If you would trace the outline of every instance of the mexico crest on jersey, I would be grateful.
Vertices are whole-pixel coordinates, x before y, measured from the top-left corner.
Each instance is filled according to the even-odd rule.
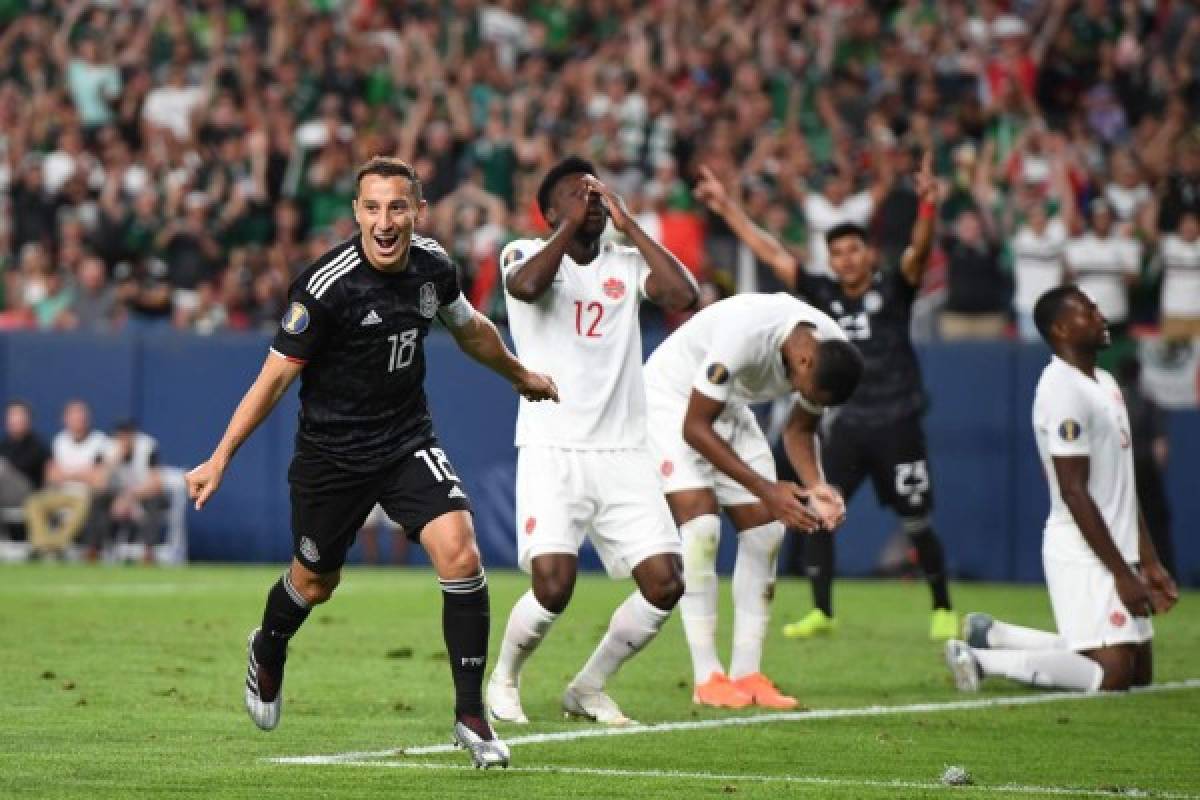
[[[603,283],[602,287],[605,295],[614,300],[619,300],[624,296],[626,289],[625,283],[621,280],[617,278],[610,278]]]
[[[419,294],[419,313],[426,318],[432,318],[436,314],[438,307],[438,299],[436,289],[432,282],[427,282],[420,287]]]

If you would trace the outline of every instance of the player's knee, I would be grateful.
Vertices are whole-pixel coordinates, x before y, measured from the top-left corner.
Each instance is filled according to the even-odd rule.
[[[573,593],[574,583],[574,576],[554,575],[546,575],[535,579],[533,583],[533,590],[535,598],[544,609],[555,614],[562,613],[569,603]]]
[[[932,537],[933,535],[931,524],[931,517],[927,514],[922,514],[918,515],[912,515],[902,516],[901,521],[901,525],[904,532],[913,540],[928,536]]]
[[[444,554],[438,567],[439,577],[451,579],[472,577],[478,575],[482,570],[481,556],[477,547],[472,540],[450,550]]]
[[[296,574],[292,574],[292,583],[296,590],[311,607],[327,602],[332,596],[340,581],[340,572],[327,575],[306,575],[297,580]]]
[[[1099,663],[1103,671],[1103,678],[1099,689],[1105,691],[1126,691],[1134,685],[1135,673],[1133,659],[1121,648],[1109,648],[1091,653],[1092,658]]]
[[[675,570],[670,572],[654,586],[644,588],[641,590],[646,600],[652,605],[662,610],[669,610],[675,608],[685,591],[685,583],[681,570]]]

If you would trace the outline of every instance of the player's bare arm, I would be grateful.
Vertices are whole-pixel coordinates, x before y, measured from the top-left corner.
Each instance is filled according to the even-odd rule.
[[[568,188],[562,202],[563,212],[561,219],[554,221],[555,231],[546,242],[544,247],[523,263],[510,270],[504,282],[512,297],[524,302],[536,302],[551,285],[562,261],[587,217],[592,191],[581,181]]]
[[[785,451],[795,471],[809,491],[809,507],[816,511],[825,530],[832,531],[844,522],[846,513],[844,500],[839,490],[826,482],[821,466],[820,445],[817,429],[821,418],[797,404],[793,408],[782,434]]]
[[[821,525],[820,517],[806,506],[809,495],[808,491],[794,483],[782,481],[772,482],[761,476],[741,459],[730,445],[716,433],[712,424],[725,408],[725,404],[693,390],[690,396],[683,425],[684,441],[719,470],[740,484],[764,502],[769,512],[779,521],[805,531],[813,531]]]
[[[646,294],[650,301],[668,310],[680,311],[692,308],[699,299],[699,289],[694,277],[678,259],[658,242],[649,237],[628,211],[623,200],[604,184],[591,176],[584,176],[584,182],[593,191],[600,195],[615,228],[629,239],[645,260],[650,270],[646,285]]]
[[[920,286],[930,261],[937,213],[938,190],[937,179],[933,171],[931,151],[927,149],[922,159],[921,167],[914,177],[916,193],[918,198],[918,215],[909,247],[903,253],[900,269],[905,280],[912,286]]]
[[[1139,506],[1138,513],[1139,539],[1139,553],[1142,575],[1149,589],[1154,613],[1159,614],[1166,613],[1178,602],[1179,596],[1178,588],[1169,573],[1162,564],[1150,536],[1144,516]]]
[[[210,458],[190,471],[186,476],[189,497],[195,501],[195,508],[200,511],[219,486],[224,472],[236,452],[269,414],[304,368],[304,363],[283,357],[273,352],[268,355],[258,376],[238,405],[219,443]]]
[[[722,217],[739,239],[748,246],[757,258],[767,264],[781,281],[789,287],[794,287],[799,270],[797,259],[774,237],[753,222],[745,212],[729,194],[710,168],[702,165],[699,169],[700,176],[695,188],[695,194],[712,212]]]
[[[470,319],[462,326],[451,326],[450,330],[461,350],[510,382],[520,395],[530,401],[552,400],[558,402],[558,391],[552,377],[527,370],[507,347],[492,322],[476,310]]]
[[[1098,508],[1088,491],[1090,460],[1088,456],[1054,456],[1052,460],[1063,500],[1088,545],[1113,576],[1118,594],[1123,604],[1133,615],[1148,616],[1154,611],[1150,591],[1145,581],[1131,569],[1120,553]]]

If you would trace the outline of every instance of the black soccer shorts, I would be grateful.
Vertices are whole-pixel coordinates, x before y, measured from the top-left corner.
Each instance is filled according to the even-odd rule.
[[[390,518],[402,527],[408,538],[416,542],[428,522],[450,511],[471,510],[470,501],[446,455],[434,438],[386,469],[376,472],[358,473],[340,468],[315,453],[297,451],[288,470],[294,558],[318,575],[334,572],[343,566],[348,552],[372,508],[378,502]]]
[[[840,489],[848,503],[866,477],[870,476],[879,505],[891,507],[901,517],[927,516],[933,510],[933,495],[924,432],[920,416],[915,414],[886,426],[874,427],[847,424],[835,419],[822,440],[823,467],[827,481]]]
[[[848,504],[865,479],[870,476],[879,504],[893,508],[901,517],[916,517],[929,515],[933,508],[933,496],[923,428],[920,415],[912,415],[887,426],[871,427],[843,423],[836,419],[823,433],[821,440],[822,464],[827,482],[839,488]],[[781,446],[777,456],[780,480],[798,480]]]

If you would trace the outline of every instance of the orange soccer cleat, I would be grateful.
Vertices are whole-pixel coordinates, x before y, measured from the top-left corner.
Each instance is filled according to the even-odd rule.
[[[770,679],[760,672],[756,672],[734,680],[733,685],[752,698],[755,705],[760,707],[778,710],[791,710],[797,707],[798,699],[782,694]]]
[[[754,702],[753,697],[729,679],[725,674],[718,672],[713,672],[705,683],[699,684],[694,688],[693,703],[713,707],[738,709],[747,707]]]

